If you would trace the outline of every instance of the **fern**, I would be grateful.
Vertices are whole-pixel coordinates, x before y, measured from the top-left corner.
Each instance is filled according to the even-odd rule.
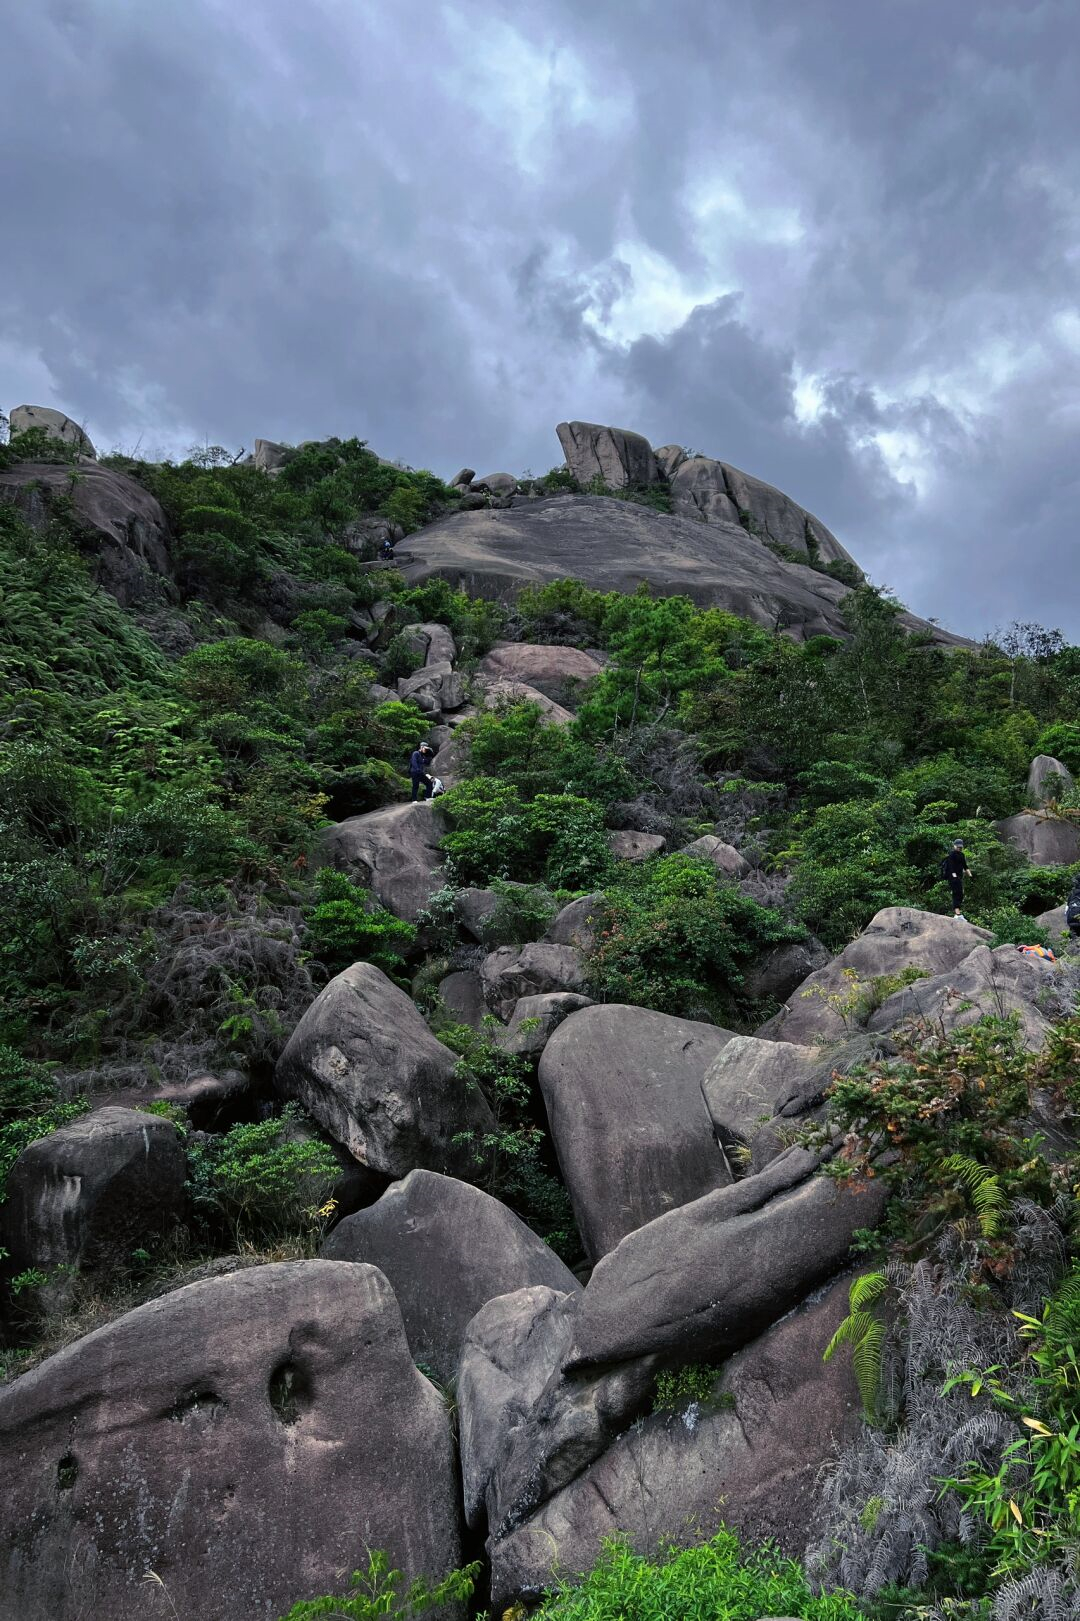
[[[874,1424],[878,1413],[884,1339],[884,1323],[868,1308],[877,1303],[886,1290],[888,1281],[883,1270],[862,1275],[853,1282],[849,1289],[849,1312],[839,1325],[822,1356],[827,1363],[843,1344],[852,1346],[852,1365],[867,1421]]]
[[[943,1160],[941,1166],[945,1174],[958,1177],[969,1197],[977,1218],[982,1236],[989,1240],[998,1236],[1007,1205],[1007,1200],[997,1177],[977,1162],[961,1154],[953,1154]]]

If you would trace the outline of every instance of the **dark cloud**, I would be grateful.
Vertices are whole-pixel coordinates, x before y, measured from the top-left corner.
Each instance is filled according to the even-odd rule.
[[[0,79],[0,198],[7,250],[0,288],[0,403],[57,403],[85,420],[98,441],[182,449],[197,436],[230,444],[358,431],[382,451],[449,473],[459,465],[543,469],[557,457],[553,423],[568,415],[611,421],[714,453],[782,486],[818,513],[873,572],[921,610],[976,634],[1015,617],[1054,621],[1080,639],[1075,551],[1080,153],[1076,91],[1080,46],[1071,0],[763,1],[752,7],[708,1],[552,0],[541,9],[495,0],[363,7],[330,0],[140,6],[109,0],[15,0],[4,10]]]

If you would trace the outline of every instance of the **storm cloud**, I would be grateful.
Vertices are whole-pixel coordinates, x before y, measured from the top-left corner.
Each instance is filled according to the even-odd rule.
[[[820,515],[869,571],[919,611],[976,636],[1015,618],[1043,620],[1080,639],[1080,558],[1075,547],[1080,340],[1080,27],[1071,0],[758,0],[753,6],[722,0],[549,0],[545,7],[427,0],[265,0],[245,8],[219,0],[9,0],[0,20],[0,404],[56,403],[84,423],[99,446],[178,454],[194,443],[359,434],[381,452],[450,475],[460,466],[542,471],[559,457],[553,425],[566,416],[613,422],[726,459],[783,488]]]

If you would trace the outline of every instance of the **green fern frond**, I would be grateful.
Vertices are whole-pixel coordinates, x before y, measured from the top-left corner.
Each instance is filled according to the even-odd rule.
[[[880,1387],[885,1327],[879,1319],[871,1319],[869,1326],[854,1347],[853,1356],[853,1367],[867,1421],[873,1422],[877,1414]]]
[[[984,1166],[964,1155],[956,1154],[944,1158],[942,1168],[946,1174],[956,1176],[963,1184],[970,1198],[984,1237],[991,1239],[997,1236],[1007,1201],[997,1177]]]
[[[849,1309],[853,1312],[864,1309],[871,1305],[883,1295],[889,1283],[885,1271],[876,1271],[861,1275],[851,1285],[849,1291]]]

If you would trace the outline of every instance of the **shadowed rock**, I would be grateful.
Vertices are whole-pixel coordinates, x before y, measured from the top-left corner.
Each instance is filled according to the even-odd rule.
[[[1080,829],[1075,822],[1040,811],[1023,811],[1014,816],[996,821],[993,825],[1002,841],[1021,852],[1033,866],[1071,865],[1080,859]]]
[[[1018,1016],[1023,1044],[1034,1052],[1043,1046],[1052,1024],[1038,1003],[1053,987],[1059,971],[1053,963],[1021,953],[1015,945],[1003,945],[992,951],[982,944],[953,969],[902,988],[889,997],[871,1017],[867,1027],[872,1031],[889,1031],[910,1020],[926,1022],[943,1031],[966,1027],[984,1017],[1004,1018]]]
[[[501,1020],[508,1018],[519,998],[563,991],[579,993],[584,990],[584,974],[581,954],[571,946],[562,946],[540,941],[518,946],[499,947],[487,956],[481,966],[480,973],[488,1006]]]

